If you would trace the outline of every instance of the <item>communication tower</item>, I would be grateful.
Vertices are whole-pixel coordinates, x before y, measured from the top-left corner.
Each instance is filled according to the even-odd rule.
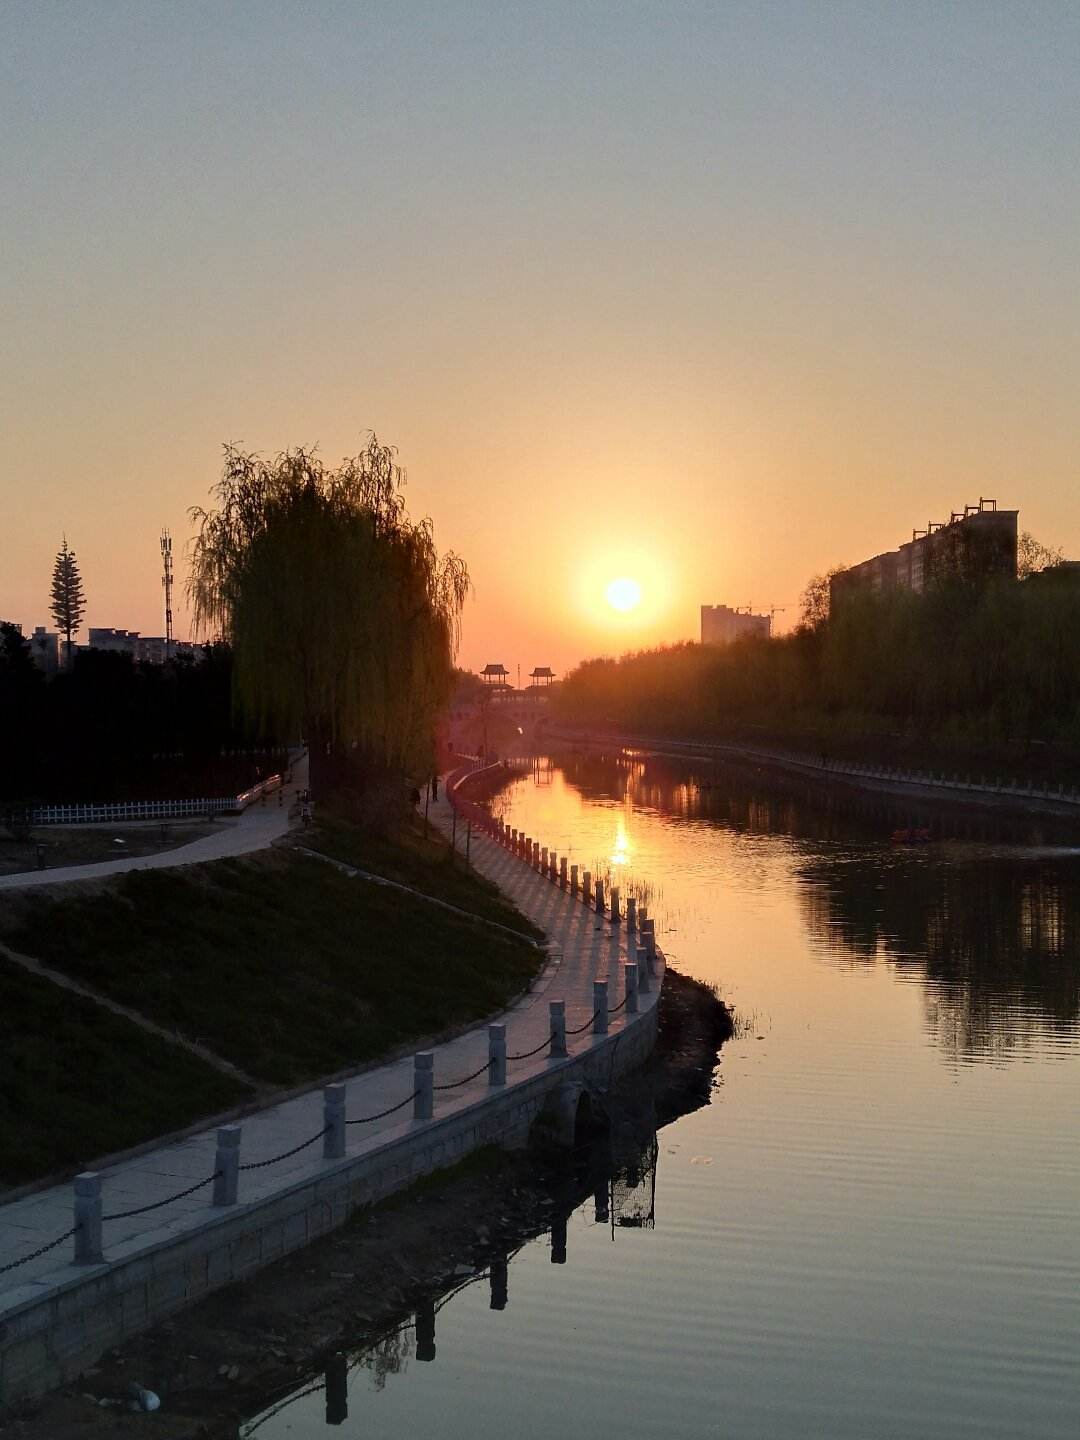
[[[173,622],[172,599],[173,577],[172,542],[168,529],[164,528],[161,533],[160,545],[163,567],[162,584],[164,593],[165,615],[165,660],[171,659],[173,651]]]

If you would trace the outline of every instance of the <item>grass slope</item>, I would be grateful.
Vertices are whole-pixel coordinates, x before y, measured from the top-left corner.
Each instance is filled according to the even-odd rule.
[[[505,899],[497,887],[465,866],[463,830],[459,834],[459,853],[455,856],[444,836],[431,825],[425,839],[422,819],[413,816],[410,826],[392,839],[375,836],[332,816],[326,816],[300,837],[302,844],[356,867],[408,886],[537,939],[543,939],[542,932]]]
[[[145,1032],[133,1023],[22,969],[11,961],[0,961],[0,1184],[15,1185],[58,1168],[79,1167],[97,1156],[137,1144],[243,1101],[251,1092],[182,1050]]]
[[[9,944],[203,1044],[261,1081],[290,1086],[372,1059],[406,1042],[500,1010],[540,968],[543,954],[526,942],[371,883],[351,878],[316,860],[280,849],[253,859],[229,860],[172,871],[135,871],[93,891],[28,891],[13,899],[2,921]],[[495,904],[474,877],[454,872],[439,895],[472,910]],[[423,853],[401,859],[399,872],[414,881],[433,874]],[[526,921],[500,901],[520,928]]]

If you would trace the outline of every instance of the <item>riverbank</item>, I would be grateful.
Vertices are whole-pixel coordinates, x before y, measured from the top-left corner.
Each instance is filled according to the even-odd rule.
[[[149,1423],[160,1440],[234,1440],[238,1426],[331,1370],[337,1355],[377,1376],[397,1369],[411,1354],[406,1333],[418,1310],[498,1266],[517,1248],[543,1233],[607,1181],[613,1165],[643,1162],[659,1128],[708,1102],[722,1041],[731,1034],[732,1018],[709,987],[669,970],[660,1003],[658,1047],[648,1067],[615,1087],[616,1131],[565,1162],[552,1163],[531,1152],[479,1151],[463,1162],[362,1213],[340,1230],[112,1350],[71,1386],[11,1413],[6,1427],[21,1440],[120,1440],[142,1434]],[[163,1403],[152,1419],[125,1409],[133,1381],[155,1391]]]
[[[623,748],[680,758],[748,764],[761,769],[797,774],[821,783],[848,786],[925,801],[1049,816],[1080,818],[1080,787],[1067,788],[1063,783],[1050,784],[992,783],[973,774],[954,771],[924,772],[872,763],[853,763],[831,758],[829,754],[776,748],[746,741],[683,738],[617,730],[551,725],[544,736],[548,744],[604,749]]]
[[[424,836],[419,821],[394,840],[372,838],[343,822],[329,821],[302,836],[307,845],[413,887],[413,895],[359,879],[285,846],[247,858],[4,894],[0,909],[0,1039],[8,1060],[8,1082],[0,1099],[0,1183],[49,1182],[200,1122],[267,1102],[302,1085],[387,1058],[421,1041],[433,1042],[502,1009],[525,989],[545,963],[536,942],[541,932],[491,885],[463,865],[436,831]],[[425,900],[453,900],[459,914]]]
[[[520,1147],[538,1120],[561,1142],[569,1144],[618,1075],[641,1067],[653,1050],[665,961],[659,949],[646,970],[642,949],[635,965],[617,914],[605,918],[515,856],[496,836],[495,825],[474,823],[472,862],[548,936],[545,968],[528,992],[499,1016],[507,1050],[505,1082],[492,1069],[493,1031],[475,1026],[424,1053],[353,1071],[339,1088],[314,1087],[251,1113],[238,1125],[156,1145],[79,1183],[78,1218],[72,1231],[72,1187],[63,1184],[4,1204],[0,1267],[17,1277],[0,1304],[0,1386],[9,1404],[57,1385],[96,1361],[109,1347],[344,1225],[351,1215],[492,1143]],[[299,858],[350,886],[363,877],[309,856]],[[450,807],[445,801],[431,813],[445,829],[453,828]],[[368,882],[400,903],[400,887],[380,879]],[[608,1001],[608,1024],[600,1024],[596,1005],[601,985]],[[462,943],[460,964],[473,964],[475,944]],[[483,922],[484,930],[505,941],[506,929]],[[513,943],[541,951],[515,934]]]

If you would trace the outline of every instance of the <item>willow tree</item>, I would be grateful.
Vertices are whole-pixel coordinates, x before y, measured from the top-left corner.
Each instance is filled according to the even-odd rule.
[[[196,527],[189,587],[196,629],[225,639],[233,648],[235,699],[249,720],[280,735],[305,736],[312,754],[313,779],[340,783],[343,772],[422,774],[430,767],[436,716],[450,695],[461,612],[470,582],[464,561],[452,554],[438,555],[430,520],[410,521],[401,491],[405,480],[394,451],[372,436],[363,452],[329,471],[312,450],[289,450],[268,461],[228,445],[213,508],[190,511]]]

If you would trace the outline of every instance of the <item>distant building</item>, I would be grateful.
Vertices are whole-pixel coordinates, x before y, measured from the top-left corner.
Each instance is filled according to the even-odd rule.
[[[139,632],[103,627],[91,627],[88,631],[87,649],[128,654],[135,658],[140,637]]]
[[[993,578],[1017,579],[1017,510],[998,510],[996,500],[981,497],[977,505],[966,505],[963,512],[952,512],[949,522],[930,522],[924,530],[913,530],[911,539],[896,550],[883,553],[835,574],[830,581],[830,606],[843,603],[844,597],[858,591],[881,592],[900,588],[920,593],[936,580],[958,579],[981,584]]]
[[[501,663],[489,663],[479,675],[486,691],[493,691],[499,694],[506,692],[510,688],[508,680],[509,671]]]
[[[66,643],[57,632],[48,631],[42,626],[37,626],[30,637],[28,637],[31,655],[35,662],[48,677],[54,675],[61,671]]]
[[[725,605],[701,605],[701,644],[706,645],[725,646],[743,638],[754,636],[769,638],[771,634],[771,616],[753,614],[746,610],[733,609]]]

